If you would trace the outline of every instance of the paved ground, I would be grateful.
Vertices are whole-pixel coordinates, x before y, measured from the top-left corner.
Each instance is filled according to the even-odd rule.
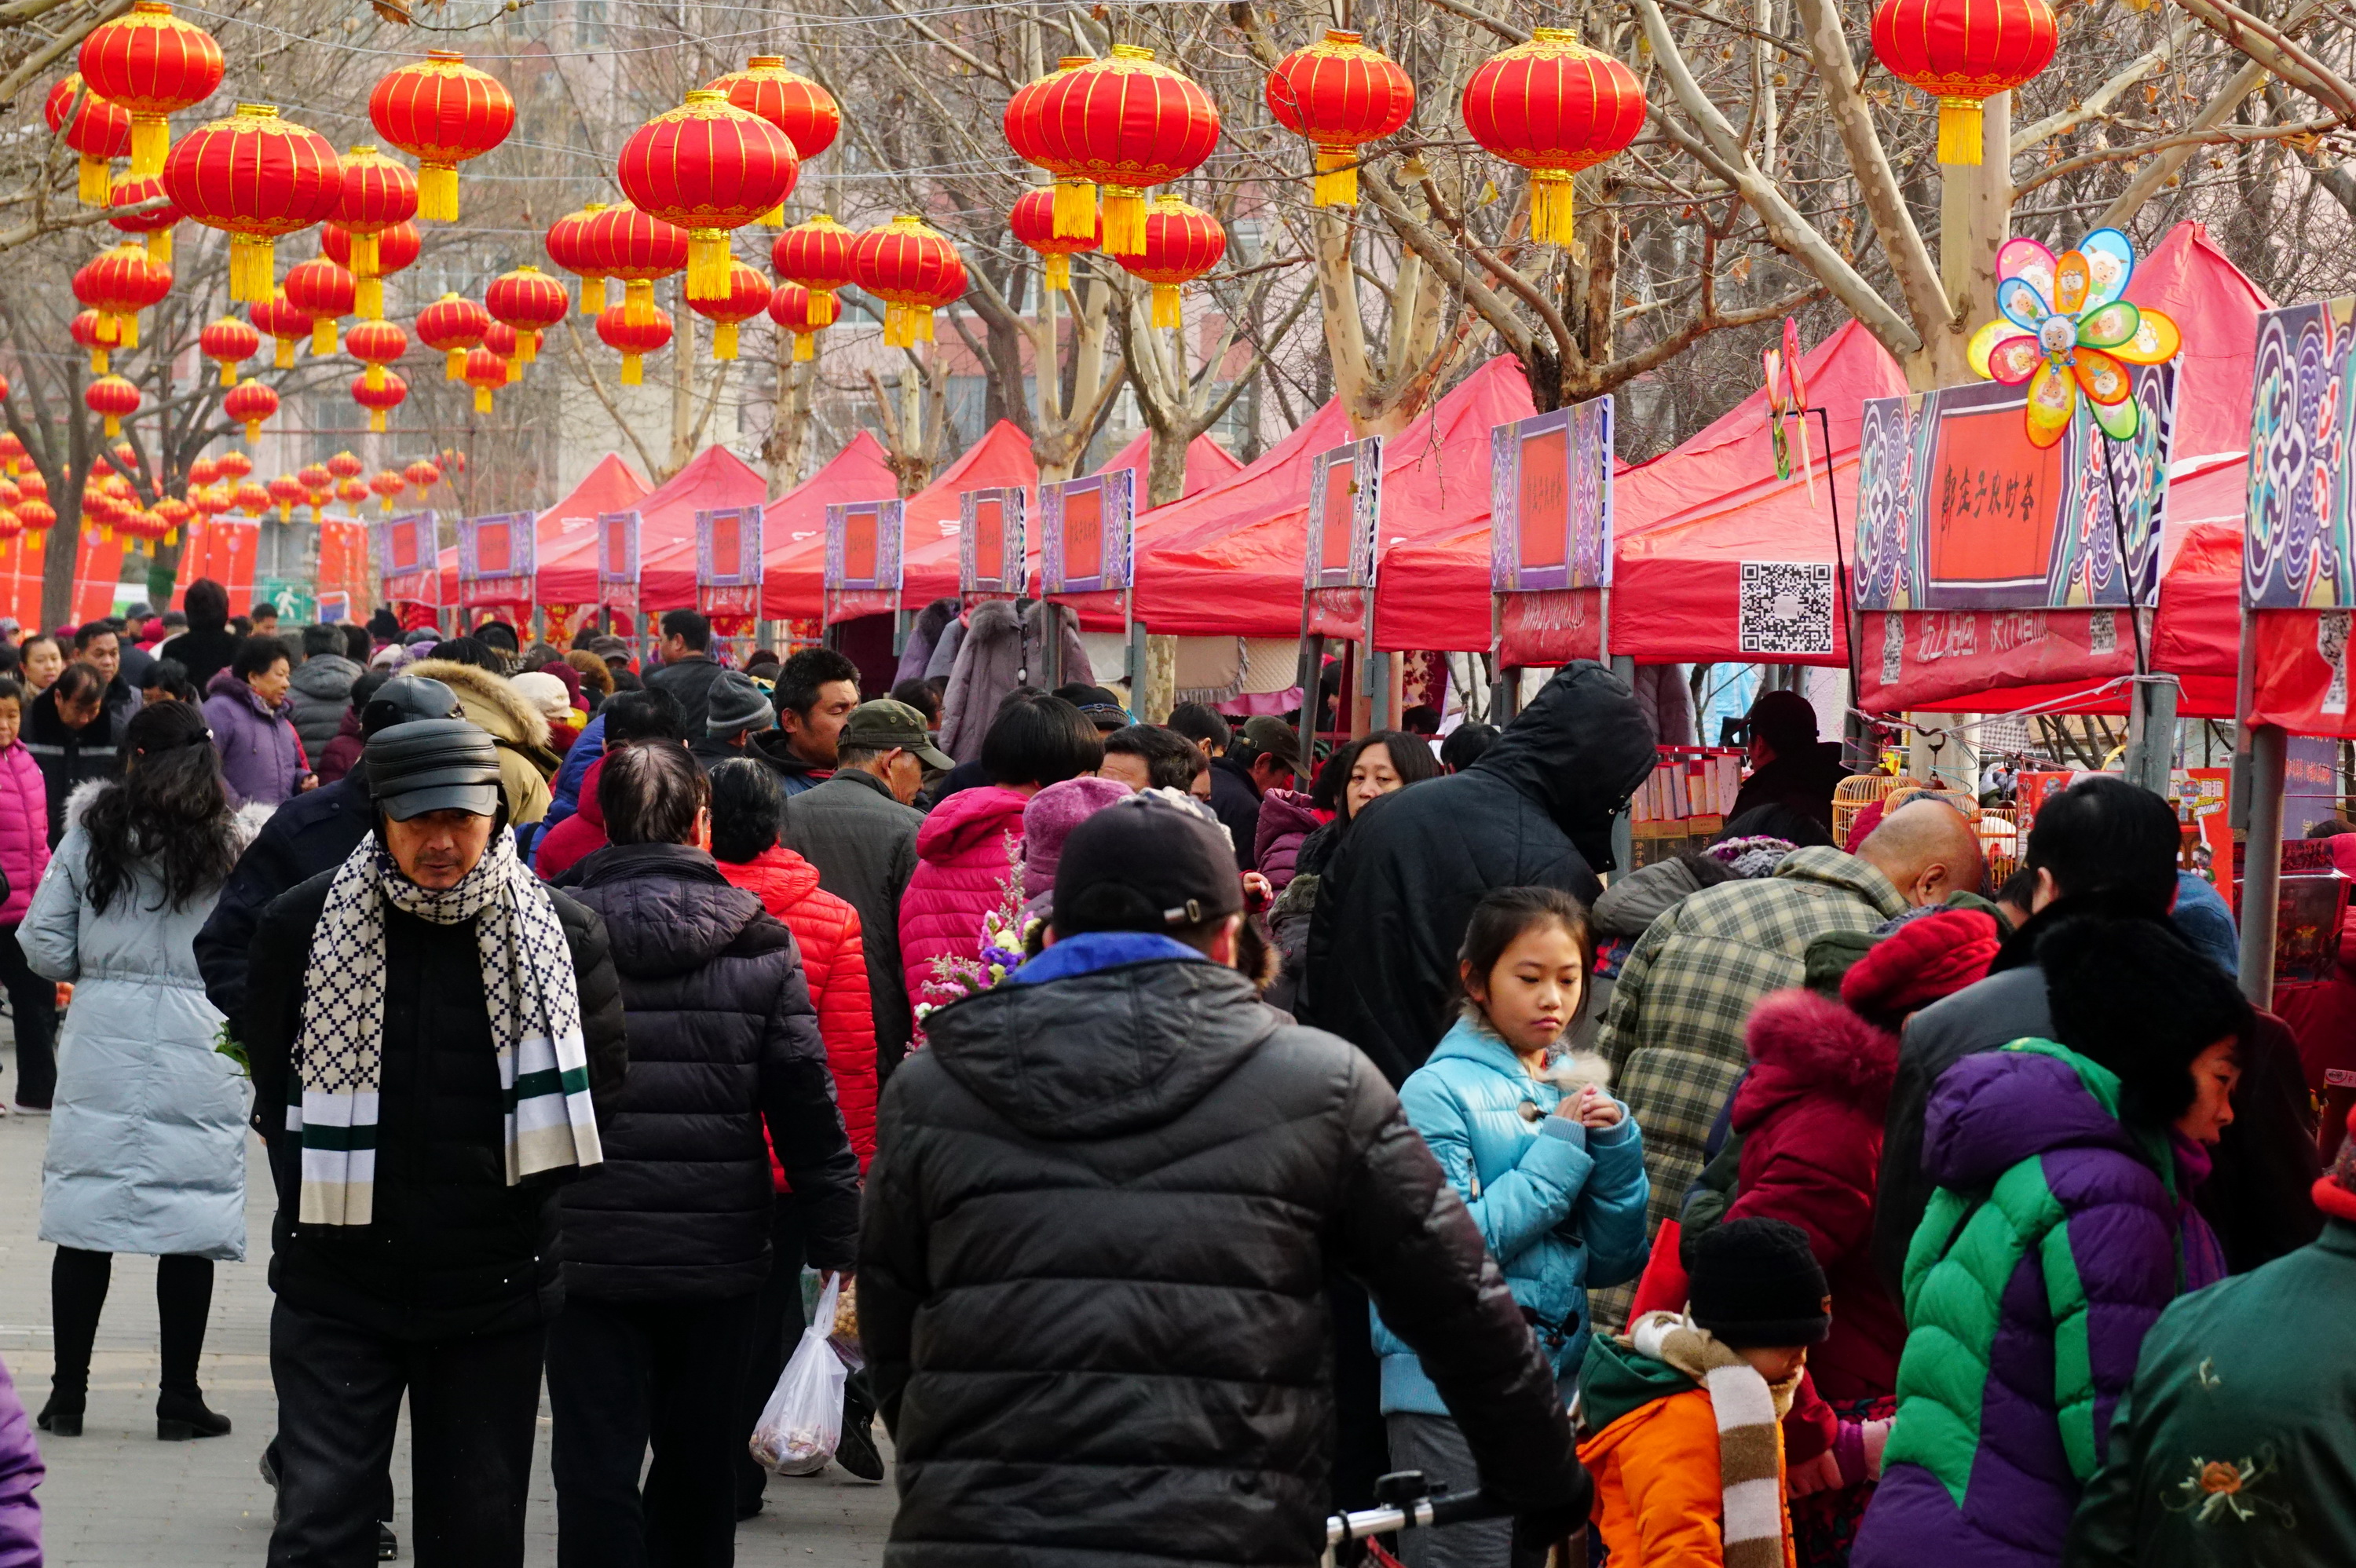
[[[274,1206],[258,1143],[250,1149],[249,1261],[220,1267],[201,1376],[209,1404],[233,1418],[237,1429],[225,1438],[166,1445],[154,1438],[153,1408],[158,1367],[151,1260],[119,1259],[97,1343],[85,1435],[78,1439],[42,1438],[49,1477],[39,1490],[51,1568],[222,1568],[262,1563],[269,1531],[271,1493],[258,1477],[255,1460],[275,1421],[267,1359],[267,1237]],[[48,1285],[51,1248],[37,1240],[38,1179],[47,1119],[0,1117],[0,1352],[30,1413],[46,1400],[52,1356]],[[862,1486],[831,1467],[821,1477],[772,1481],[767,1510],[739,1529],[739,1563],[795,1563],[818,1568],[862,1568],[879,1563],[894,1501],[890,1486]],[[531,1504],[528,1562],[536,1568],[555,1563],[555,1521],[543,1413]],[[399,1530],[407,1541],[407,1437],[404,1430],[394,1461]],[[0,1043],[0,1087],[14,1093],[13,1047]]]

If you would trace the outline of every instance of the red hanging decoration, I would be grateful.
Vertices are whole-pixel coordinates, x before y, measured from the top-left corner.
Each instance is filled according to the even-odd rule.
[[[1569,246],[1576,242],[1572,176],[1617,154],[1633,139],[1646,118],[1644,88],[1631,69],[1613,57],[1583,47],[1572,30],[1540,27],[1527,42],[1502,51],[1477,67],[1462,94],[1462,112],[1469,133],[1494,156],[1531,170],[1531,236],[1540,243]]]
[[[474,411],[480,415],[493,412],[493,392],[507,384],[509,379],[509,364],[507,358],[488,346],[487,342],[466,352],[462,378],[474,389]]]
[[[669,314],[656,306],[650,320],[632,320],[625,308],[610,308],[598,318],[597,330],[601,341],[622,354],[620,382],[626,387],[643,384],[643,357],[669,346],[674,330]]]
[[[117,213],[108,219],[110,226],[125,234],[142,236],[151,262],[168,271],[173,260],[173,229],[183,215],[166,200],[163,206],[142,213],[127,210],[166,196],[162,181],[157,176],[131,176],[112,182],[108,206]]]
[[[103,98],[131,113],[132,126],[130,142],[131,171],[134,176],[155,176],[164,170],[170,144],[166,115],[204,102],[221,86],[226,64],[218,42],[203,29],[176,17],[163,0],[135,0],[129,13],[96,26],[81,41],[78,60],[80,76]]]
[[[552,262],[561,270],[575,274],[581,281],[581,314],[594,316],[605,309],[605,274],[593,263],[588,248],[589,221],[608,208],[605,203],[589,203],[552,222],[544,236],[544,247]]]
[[[381,279],[405,263],[389,267],[380,262],[379,238],[391,230],[406,228],[413,238],[419,198],[416,178],[405,165],[381,153],[376,145],[355,144],[341,161],[342,188],[335,222],[323,231],[323,244],[338,263],[352,271],[357,285],[356,310],[367,319],[382,319]],[[342,236],[341,255],[324,242],[327,232]]]
[[[433,485],[442,479],[442,472],[438,464],[427,458],[411,462],[403,470],[403,476],[423,498]]]
[[[1314,206],[1348,206],[1356,204],[1358,147],[1398,132],[1411,117],[1417,98],[1411,77],[1387,55],[1365,45],[1358,32],[1330,28],[1321,41],[1287,55],[1270,71],[1264,88],[1266,102],[1278,123],[1311,141],[1315,149]]]
[[[799,164],[792,141],[771,122],[734,106],[721,91],[691,91],[684,104],[651,120],[630,137],[618,158],[617,176],[625,194],[640,211],[688,230],[687,297],[691,300],[727,297],[730,232],[762,217],[791,193]]]
[[[722,92],[734,106],[766,119],[787,135],[801,163],[817,156],[832,144],[841,131],[841,114],[834,97],[824,87],[785,68],[782,56],[753,56],[744,69],[727,73],[706,84],[706,90]],[[763,214],[759,222],[773,228],[783,227],[782,204]]]
[[[274,240],[332,217],[341,198],[340,164],[331,144],[313,131],[280,118],[274,106],[241,104],[234,115],[199,127],[174,148],[163,173],[166,194],[193,221],[228,232],[231,239],[230,296],[233,302],[258,302],[271,298],[274,289]]]
[[[97,342],[127,350],[139,347],[138,313],[159,303],[169,292],[174,276],[170,271],[154,264],[144,246],[127,243],[112,247],[77,271],[71,282],[72,292],[80,302],[99,313]]]
[[[135,414],[142,405],[141,394],[134,384],[120,376],[107,375],[94,381],[85,389],[84,401],[91,411],[103,418],[105,435],[110,439],[121,435],[122,421]]]
[[[238,366],[260,351],[261,336],[255,328],[241,318],[226,315],[208,325],[199,335],[200,354],[220,365],[220,384],[225,389],[239,385]]]
[[[782,281],[802,286],[809,292],[809,319],[814,326],[826,326],[837,320],[839,308],[834,292],[855,282],[851,255],[858,234],[823,212],[783,232],[771,246],[772,268]]]
[[[487,287],[484,304],[490,317],[512,330],[517,345],[517,364],[535,363],[543,331],[563,321],[571,309],[571,300],[562,284],[528,263],[498,276]]]
[[[860,233],[852,253],[853,278],[862,289],[887,302],[883,341],[887,347],[905,347],[934,340],[934,311],[960,298],[968,283],[964,264],[953,243],[913,215],[902,215],[888,224]]]
[[[392,512],[396,499],[406,486],[406,482],[399,472],[389,468],[377,471],[368,481],[368,488],[380,498],[381,511],[388,515]]]
[[[624,313],[636,323],[653,319],[653,283],[687,267],[691,248],[688,231],[625,202],[593,215],[586,227],[584,244],[587,258],[601,277],[622,279],[625,284]]]
[[[323,357],[336,352],[339,319],[353,313],[357,301],[357,282],[352,273],[330,258],[322,255],[300,262],[287,272],[283,289],[287,301],[312,319],[311,352]]]
[[[1166,192],[1155,197],[1148,213],[1145,251],[1141,256],[1118,258],[1124,270],[1152,285],[1151,325],[1156,328],[1177,328],[1183,325],[1180,286],[1210,272],[1224,256],[1227,242],[1224,229],[1212,215]]]
[[[264,382],[245,379],[224,396],[222,409],[224,416],[243,425],[246,443],[250,446],[258,443],[262,423],[279,411],[280,402],[277,393]]]
[[[356,403],[369,412],[369,432],[381,434],[386,430],[390,412],[404,401],[407,395],[406,380],[397,373],[372,364],[369,373],[354,379],[350,388],[350,396]],[[370,375],[380,378],[377,385],[370,385]]]
[[[110,351],[119,344],[119,334],[113,318],[94,309],[85,309],[75,315],[70,323],[69,333],[74,344],[89,352],[91,374],[103,375],[110,369]]]
[[[1154,61],[1151,50],[1119,43],[1109,57],[1060,70],[1010,103],[1007,116],[1008,138],[1019,155],[1059,175],[1054,231],[1060,237],[1077,238],[1090,233],[1089,207],[1079,182],[1103,186],[1102,247],[1114,257],[1140,253],[1145,245],[1145,188],[1180,178],[1203,163],[1217,144],[1221,118],[1212,97],[1189,78]]]
[[[429,221],[455,222],[458,216],[456,165],[489,152],[500,144],[511,132],[517,113],[512,97],[498,80],[466,63],[458,51],[430,50],[425,60],[395,68],[378,81],[369,98],[369,118],[386,142],[420,161],[417,217]]]
[[[2027,83],[2051,61],[2058,45],[2058,23],[2047,0],[1883,0],[1871,20],[1873,51],[1892,75],[1936,99],[1939,108],[1937,160],[1942,165],[1970,166],[1982,163],[1982,101]]]
[[[289,368],[294,364],[294,346],[312,332],[311,317],[288,302],[282,292],[266,300],[253,304],[248,313],[256,330],[274,340],[273,368]]]
[[[1016,200],[1010,213],[1009,227],[1016,240],[1044,257],[1044,287],[1059,292],[1071,292],[1069,256],[1097,251],[1100,227],[1091,216],[1092,231],[1085,237],[1058,236],[1054,232],[1053,213],[1055,192],[1050,187],[1031,189]]]
[[[712,357],[715,361],[734,361],[739,355],[739,324],[762,314],[769,305],[773,291],[767,276],[742,261],[731,261],[731,293],[723,300],[689,300],[690,309],[713,322]]]
[[[485,307],[453,292],[420,311],[415,323],[417,337],[426,347],[445,354],[445,379],[455,381],[465,379],[466,352],[479,346],[493,323]]]
[[[770,317],[778,327],[790,335],[793,340],[792,357],[797,363],[814,360],[816,335],[826,324],[813,321],[809,306],[816,295],[798,283],[785,283],[776,286],[767,308]]]
[[[400,360],[408,350],[408,336],[402,327],[390,322],[375,321],[358,324],[345,336],[345,350],[368,367],[361,379],[372,388],[382,386],[388,372],[384,368]]]
[[[131,113],[88,89],[80,74],[73,71],[53,85],[45,101],[44,112],[48,129],[78,155],[78,197],[85,206],[108,205],[111,192],[110,160],[128,154],[132,137]],[[74,107],[78,94],[80,106]]]

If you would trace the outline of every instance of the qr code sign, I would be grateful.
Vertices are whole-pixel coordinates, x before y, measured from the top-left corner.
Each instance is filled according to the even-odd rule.
[[[1739,616],[1740,648],[1742,653],[1772,656],[1830,655],[1834,650],[1835,581],[1833,566],[1825,562],[1740,562]]]

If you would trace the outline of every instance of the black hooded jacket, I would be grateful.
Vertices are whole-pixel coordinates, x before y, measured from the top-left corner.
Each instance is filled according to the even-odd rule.
[[[228,1018],[233,1036],[246,1038],[243,1012],[252,938],[265,908],[279,896],[316,875],[340,866],[373,830],[374,810],[364,777],[356,773],[314,790],[296,795],[279,806],[242,854],[193,946],[209,1000]]]
[[[1116,965],[1044,983],[1004,985],[931,1015],[926,1049],[905,1059],[883,1095],[860,1247],[860,1324],[875,1395],[896,1444],[900,1500],[885,1560],[895,1568],[1073,1568],[1114,1563],[1308,1563],[1321,1553],[1333,1415],[1329,1279],[1357,1277],[1450,1402],[1489,1486],[1515,1509],[1580,1505],[1588,1495],[1558,1391],[1462,1201],[1364,1057],[1327,1033],[1283,1024],[1237,973],[1206,962],[1165,959]]]
[[[683,845],[611,845],[583,859],[567,891],[603,919],[621,988],[631,1065],[600,1169],[565,1191],[562,1247],[567,1293],[632,1303],[750,1295],[769,1275],[772,1200],[771,1143],[794,1190],[781,1200],[800,1206],[809,1263],[821,1270],[850,1267],[857,1232],[859,1168],[845,1132],[793,934],[752,893],[729,885],[708,853]]]
[[[1368,1054],[1396,1086],[1422,1063],[1451,1022],[1459,948],[1474,906],[1492,891],[1516,886],[1553,886],[1590,905],[1601,891],[1596,871],[1610,869],[1611,820],[1655,764],[1655,735],[1629,687],[1600,664],[1582,660],[1558,673],[1470,769],[1374,801],[1356,816],[1324,874],[1310,931],[1300,1011],[1304,1019],[1344,1037]]]

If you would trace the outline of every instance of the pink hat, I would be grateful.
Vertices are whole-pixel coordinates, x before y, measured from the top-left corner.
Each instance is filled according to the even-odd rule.
[[[1053,889],[1065,842],[1075,827],[1087,816],[1131,795],[1130,788],[1118,781],[1085,776],[1063,781],[1041,790],[1030,799],[1023,814],[1024,842],[1024,891],[1026,898],[1033,898]]]

